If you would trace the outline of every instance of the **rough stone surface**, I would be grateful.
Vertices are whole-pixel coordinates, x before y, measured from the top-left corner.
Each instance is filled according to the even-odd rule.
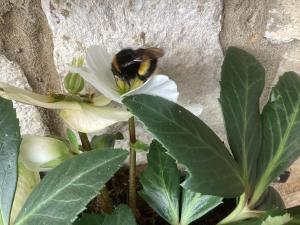
[[[300,0],[273,0],[270,5],[269,10],[267,15],[268,17],[267,25],[265,33],[265,37],[269,40],[274,43],[283,43],[290,42],[294,40],[300,40]]]
[[[219,71],[222,58],[222,52],[218,37],[221,26],[222,4],[220,0],[204,0],[198,1],[194,0],[187,2],[179,0],[173,1],[146,1],[142,0],[102,1],[82,1],[78,0],[72,1],[43,0],[42,5],[53,33],[54,51],[54,59],[61,77],[67,72],[66,63],[70,62],[74,56],[83,54],[88,46],[99,44],[105,46],[110,53],[115,53],[125,47],[140,47],[143,40],[140,34],[145,33],[145,46],[158,46],[165,49],[166,54],[160,62],[160,72],[168,75],[178,83],[180,94],[180,102],[186,105],[195,103],[199,103],[205,106],[201,117],[216,130],[219,134],[223,133],[222,119],[217,99],[219,94],[218,81]]]
[[[20,123],[21,130],[21,134],[31,134],[44,135],[48,133],[48,129],[42,121],[41,116],[36,107],[19,103],[14,102],[14,106],[16,109],[17,115],[19,119]],[[20,68],[17,64],[10,61],[4,56],[0,55],[0,82],[7,82],[20,88],[31,90],[26,78]]]
[[[45,16],[41,8],[40,0],[26,0],[22,1],[14,0],[0,0],[0,54],[4,55],[9,60],[18,64],[24,73],[27,79],[29,84],[33,90],[39,93],[44,94],[61,90],[61,87],[58,75],[53,61],[52,38],[51,31],[49,27]],[[45,124],[49,127],[50,132],[56,134],[62,134],[64,130],[56,113],[52,110],[46,110],[39,107],[39,111]]]

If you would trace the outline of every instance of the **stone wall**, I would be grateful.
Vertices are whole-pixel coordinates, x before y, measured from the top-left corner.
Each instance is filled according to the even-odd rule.
[[[292,70],[300,73],[300,0],[190,0],[186,1],[178,0],[122,0],[118,1],[102,0],[81,1],[77,0],[0,0],[0,80],[7,81],[18,86],[31,89],[44,94],[51,91],[63,91],[62,80],[67,71],[66,63],[70,62],[73,56],[82,55],[88,47],[94,44],[100,44],[105,46],[109,52],[113,53],[125,47],[140,47],[142,40],[141,34],[145,35],[144,42],[146,46],[158,46],[165,49],[166,54],[160,62],[160,73],[168,75],[177,82],[180,93],[180,102],[185,105],[196,104],[203,108],[202,119],[213,128],[221,138],[226,139],[220,108],[218,103],[219,89],[218,82],[224,50],[231,45],[240,47],[252,53],[263,63],[267,72],[266,87],[260,103],[265,104],[271,86],[284,71]],[[22,133],[53,134],[64,134],[64,127],[55,112],[17,104],[15,104],[21,121]],[[291,168],[292,176],[286,186],[278,188],[287,196],[300,195],[300,184],[296,183],[294,174],[299,174],[300,168],[295,165]],[[146,138],[150,135],[139,126],[139,134],[141,138]],[[300,202],[300,198],[293,197],[293,201],[288,200],[288,207]],[[127,130],[123,123],[110,129],[118,129]]]

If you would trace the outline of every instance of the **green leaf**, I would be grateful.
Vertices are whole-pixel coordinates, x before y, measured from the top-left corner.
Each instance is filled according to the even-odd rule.
[[[200,193],[195,193],[190,191],[186,189],[183,189],[181,217],[181,220],[180,225],[187,225],[194,221],[198,219],[213,209],[217,206],[222,203],[222,199],[220,197],[207,195],[203,195]]]
[[[244,190],[242,177],[236,163],[222,142],[212,130],[204,123],[200,119],[184,108],[177,104],[157,96],[139,95],[126,97],[123,101],[133,114],[139,118],[147,127],[152,134],[154,134],[159,141],[167,149],[169,154],[188,169],[190,176],[183,184],[184,187],[193,191],[211,195],[226,197],[238,197]]]
[[[167,151],[157,141],[153,141],[150,146],[150,151],[148,155],[148,165],[146,170],[141,174],[140,181],[143,187],[143,190],[139,192],[140,196],[164,219],[172,225],[179,225],[179,212],[180,190],[180,174],[174,159],[173,159],[165,153]]]
[[[102,225],[137,225],[135,219],[131,210],[125,205],[121,205],[110,215],[105,215],[105,217]]]
[[[246,184],[255,185],[256,165],[259,151],[261,147],[262,131],[262,126],[259,108],[259,102],[260,96],[264,87],[265,73],[264,69],[260,63],[250,54],[240,49],[231,46],[226,52],[225,58],[222,67],[221,79],[220,83],[221,87],[220,101],[223,113],[227,135],[230,147],[235,159],[243,170],[243,177]]]
[[[77,138],[75,134],[71,129],[67,128],[67,134],[71,148],[71,152],[72,151],[77,154],[81,153],[80,152],[79,148],[79,144]]]
[[[286,209],[285,212],[290,214],[293,218],[289,223],[286,224],[289,225],[300,225],[300,206],[296,206],[296,207]]]
[[[249,220],[245,220],[229,223],[225,225],[297,225],[293,223],[290,223],[294,221],[292,216],[288,213],[285,211],[271,210],[273,211],[267,211],[258,218],[254,218]]]
[[[273,187],[269,186],[267,190],[264,193],[261,198],[258,202],[255,207],[255,209],[263,211],[269,210],[273,210],[275,209],[279,210],[283,210],[285,207],[284,203],[279,193]]]
[[[119,132],[111,134],[103,134],[98,136],[94,136],[91,141],[91,145],[93,149],[94,149],[113,148],[116,140],[120,140],[124,139],[123,134]]]
[[[136,225],[136,222],[131,210],[125,205],[121,205],[111,214],[106,214],[102,215],[96,214],[85,214],[74,223],[74,225]]]
[[[92,198],[97,195],[100,189],[120,167],[122,163],[126,158],[127,152],[122,150],[112,149],[105,149],[100,151],[96,150],[84,153],[66,161],[61,164],[49,173],[34,190],[27,200],[22,210],[18,216],[15,225],[28,225],[39,224],[50,225],[54,224],[59,225],[63,225],[70,224],[75,219],[77,214],[81,212]]]
[[[272,217],[273,216],[268,216],[262,223],[262,225],[284,225],[291,221],[292,220],[292,216],[291,218],[290,214],[286,213],[285,214]]]
[[[133,144],[131,144],[131,148],[132,148],[137,152],[147,152],[149,150],[150,146],[147,144],[139,140],[135,140],[137,141]]]
[[[300,154],[300,137],[299,133],[300,129],[300,78],[295,72],[289,72],[281,76],[276,86],[272,89],[270,98],[262,113],[263,123],[263,151],[260,151],[258,166],[259,181],[257,183],[251,203],[254,204],[260,197],[269,184],[274,180],[282,173],[297,159]]]
[[[14,108],[12,102],[4,99],[0,97],[0,185],[0,224],[6,225],[10,223],[9,222],[10,214],[13,202],[14,194],[16,189],[17,181],[17,167],[19,148],[21,139],[20,134],[19,122],[16,117],[16,113]]]
[[[74,225],[102,225],[104,219],[104,215],[98,214],[90,214],[84,213],[81,218],[77,219],[73,224]]]

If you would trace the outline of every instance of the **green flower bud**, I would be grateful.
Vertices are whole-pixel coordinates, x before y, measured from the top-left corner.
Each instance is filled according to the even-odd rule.
[[[66,77],[64,79],[64,85],[67,91],[72,94],[77,94],[84,89],[84,79],[77,73],[68,73]],[[74,58],[72,61],[72,66],[77,67],[82,67],[84,63],[84,58],[82,57],[78,57],[80,58]]]
[[[84,79],[77,73],[68,73],[68,74],[64,79],[64,85],[67,91],[72,94],[77,94],[83,90],[84,86]]]

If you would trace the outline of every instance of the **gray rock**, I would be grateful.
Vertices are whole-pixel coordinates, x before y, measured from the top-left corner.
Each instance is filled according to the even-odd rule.
[[[17,115],[20,121],[21,133],[22,135],[27,134],[31,134],[44,135],[48,133],[48,130],[41,118],[41,116],[36,107],[20,103],[14,102],[14,106],[16,109]],[[4,56],[0,55],[0,82],[6,82],[10,84],[24,89],[31,90],[31,89],[24,74],[20,68],[16,63],[10,61]]]
[[[115,53],[125,47],[141,47],[143,33],[145,46],[158,46],[165,49],[166,54],[160,62],[160,72],[169,76],[177,82],[180,93],[180,102],[185,105],[194,104],[202,104],[204,108],[201,117],[220,134],[224,134],[221,113],[217,99],[219,95],[218,79],[220,66],[223,58],[221,47],[219,41],[219,33],[221,29],[222,4],[220,0],[183,1],[179,0],[155,1],[134,0],[128,1],[82,1],[78,0],[68,1],[42,0],[42,6],[53,32],[54,52],[54,60],[61,77],[67,73],[66,63],[70,62],[73,57],[84,53],[87,47],[96,44],[104,45],[110,53]]]
[[[282,0],[275,0],[271,1],[270,8],[267,15],[268,19],[266,28],[265,37],[274,43],[285,43],[290,42],[294,40],[300,40],[300,2],[296,0],[288,0],[290,1]]]

